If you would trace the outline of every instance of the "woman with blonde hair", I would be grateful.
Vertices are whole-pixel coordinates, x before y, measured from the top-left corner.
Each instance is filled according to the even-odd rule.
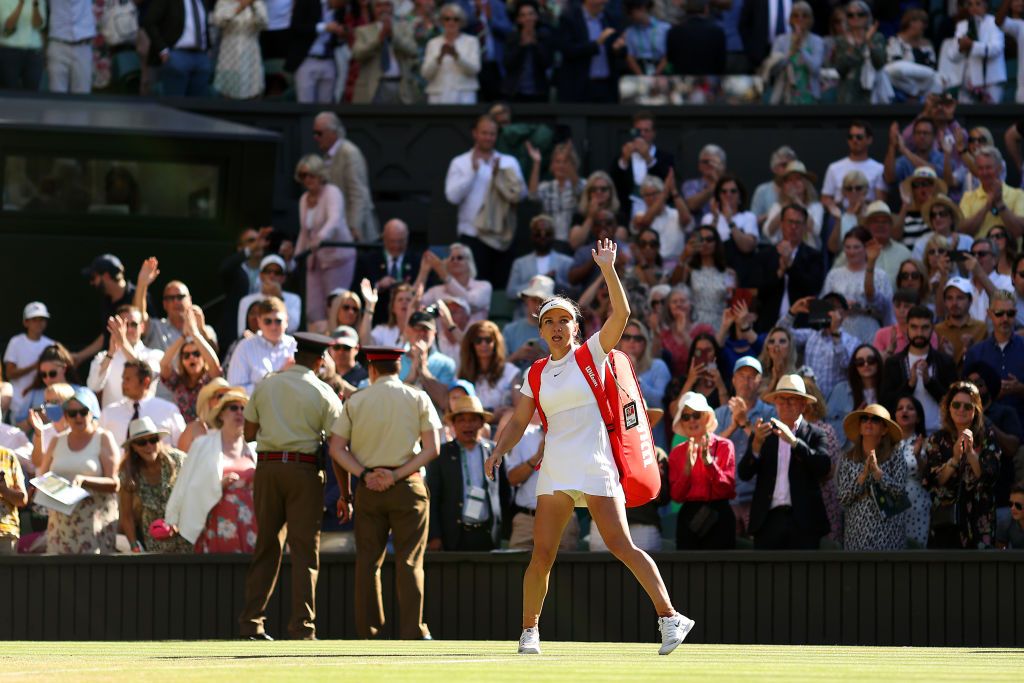
[[[867,199],[870,188],[868,179],[864,173],[858,170],[851,170],[844,175],[841,185],[841,191],[842,201],[833,202],[828,210],[839,225],[834,225],[828,240],[827,247],[830,253],[838,255],[843,240],[849,231],[863,222],[865,211],[869,203]]]
[[[776,326],[771,329],[765,338],[763,349],[759,357],[763,370],[763,379],[760,390],[762,396],[774,390],[779,380],[785,375],[796,373],[797,350],[792,333],[789,329]]]
[[[557,144],[551,154],[549,170],[553,179],[540,181],[542,154],[527,140],[526,144],[532,163],[528,184],[529,199],[541,203],[541,213],[551,216],[554,229],[554,237],[557,242],[568,244],[572,219],[582,200],[586,183],[578,174],[579,160],[572,142],[568,141]]]
[[[199,392],[196,399],[196,419],[186,425],[186,427],[178,441],[177,448],[187,453],[194,440],[207,433],[210,425],[209,411],[215,410],[222,396],[230,386],[226,380],[221,377],[216,377],[208,382]]]
[[[489,320],[473,322],[462,337],[460,351],[459,378],[467,380],[473,383],[477,396],[486,410],[494,414],[494,418],[490,422],[495,425],[504,415],[512,410],[512,388],[520,373],[516,366],[506,362],[507,355],[503,337],[497,325]]]
[[[407,283],[402,283],[392,287],[387,322],[375,326],[367,333],[364,326],[359,329],[361,345],[400,346],[407,341],[406,330],[409,318],[418,308],[423,286],[415,287]],[[365,278],[360,285],[363,298],[366,303],[366,320],[372,319],[372,312],[378,301],[377,291]]]
[[[470,35],[462,31],[467,22],[466,14],[459,4],[453,2],[441,6],[440,19],[443,32],[427,42],[421,66],[421,73],[426,82],[425,90],[429,104],[476,104],[479,87],[478,76],[481,68],[480,41],[475,35]]]
[[[424,292],[421,302],[421,306],[429,306],[446,297],[455,297],[469,303],[471,321],[482,321],[488,318],[493,289],[492,284],[486,280],[478,279],[478,273],[473,253],[467,245],[456,241],[449,246],[449,254],[444,260],[430,250],[424,252],[419,273],[415,285],[424,285],[432,269],[443,284],[435,285]]]
[[[594,230],[594,223],[600,210],[609,210],[619,218],[621,206],[614,183],[609,174],[604,171],[595,171],[588,176],[581,195],[578,206],[578,213],[573,219],[575,223],[569,233],[569,245],[574,250],[591,241]]]

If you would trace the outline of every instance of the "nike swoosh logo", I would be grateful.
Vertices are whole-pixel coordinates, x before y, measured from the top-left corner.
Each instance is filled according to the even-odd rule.
[[[559,373],[552,373],[554,378],[560,376],[561,372],[557,372]]]

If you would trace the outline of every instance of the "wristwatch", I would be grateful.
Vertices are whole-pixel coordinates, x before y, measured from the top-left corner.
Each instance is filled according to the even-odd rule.
[[[366,484],[366,478],[372,471],[368,468],[364,468],[363,472],[360,474],[358,478],[361,483]]]

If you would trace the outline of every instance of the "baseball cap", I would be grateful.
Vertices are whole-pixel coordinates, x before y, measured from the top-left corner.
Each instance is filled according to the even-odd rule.
[[[534,275],[528,282],[525,288],[518,293],[518,297],[535,297],[543,299],[547,299],[553,296],[555,283],[553,279],[545,275]]]
[[[432,330],[436,330],[436,324],[433,316],[423,311],[415,311],[410,317],[408,323],[409,327],[422,326]]]
[[[284,260],[281,256],[274,254],[264,256],[260,263],[260,272],[269,265],[274,264],[278,265],[283,271],[287,271],[287,267]]]
[[[970,296],[973,296],[974,291],[971,282],[965,278],[957,277],[952,277],[947,280],[946,286],[943,291],[945,292],[948,288],[953,287]]]
[[[891,217],[892,213],[890,208],[886,202],[880,200],[876,200],[869,205],[865,214],[865,218],[869,218],[873,215],[879,214],[883,214]]]
[[[107,273],[113,275],[125,272],[123,264],[119,258],[112,254],[107,253],[100,255],[93,259],[89,266],[83,268],[81,272],[83,276],[90,277],[94,274],[98,274]]]
[[[457,388],[461,388],[470,396],[476,396],[476,391],[473,383],[465,379],[458,379],[449,384],[448,391],[451,391]]]
[[[34,318],[45,318],[49,319],[50,315],[45,304],[41,302],[35,301],[26,305],[23,312],[23,320],[28,320]]]
[[[763,369],[759,360],[752,356],[743,356],[735,362],[733,372],[734,374],[742,368],[747,367],[754,369],[759,374],[763,374]]]
[[[335,328],[330,335],[333,339],[335,344],[345,345],[353,348],[359,344],[359,338],[356,330],[349,326],[343,325]]]

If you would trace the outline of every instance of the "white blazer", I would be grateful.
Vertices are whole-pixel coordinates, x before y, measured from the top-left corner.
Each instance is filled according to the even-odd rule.
[[[969,53],[965,55],[958,51],[950,56],[952,61],[960,65],[964,65],[964,84],[977,87],[1005,83],[1007,76],[1004,54],[1004,35],[992,15],[986,14],[980,21],[978,31],[978,40],[974,42]],[[955,30],[954,41],[967,35],[968,23],[966,19],[958,22]]]
[[[220,500],[223,494],[221,483],[223,476],[223,466],[221,460],[222,447],[220,430],[212,430],[193,442],[176,481],[167,505],[164,518],[167,523],[177,528],[180,535],[193,544],[204,529],[209,512]],[[246,445],[245,455],[255,460],[255,444],[250,443]]]
[[[477,76],[481,68],[479,40],[475,37],[461,33],[456,39],[454,46],[458,56],[458,60],[446,55],[439,65],[437,59],[444,44],[444,35],[436,36],[427,43],[420,73],[427,81],[425,92],[429,95],[436,95],[453,91],[477,91],[479,87]]]

